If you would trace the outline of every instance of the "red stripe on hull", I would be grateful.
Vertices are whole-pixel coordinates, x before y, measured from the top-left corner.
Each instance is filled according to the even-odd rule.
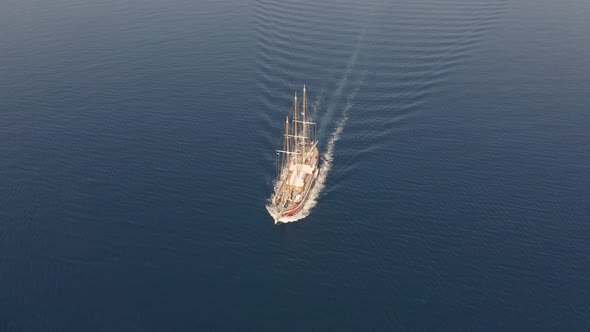
[[[301,204],[296,208],[287,212],[283,213],[282,216],[285,217],[290,217],[294,215],[298,212],[300,211],[304,204],[305,200],[303,200]]]

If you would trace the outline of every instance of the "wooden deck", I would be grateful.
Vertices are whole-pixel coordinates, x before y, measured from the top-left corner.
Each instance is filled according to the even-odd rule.
[[[301,162],[295,167],[292,166],[287,175],[282,181],[275,196],[274,204],[276,209],[282,214],[298,208],[304,202],[309,190],[312,186],[317,174],[317,169],[319,162],[319,152],[316,146],[308,155],[308,157],[302,164]],[[292,178],[297,175],[299,175],[299,179]],[[302,186],[296,186],[295,184],[301,184],[302,181]],[[302,167],[302,165],[307,165],[307,167]]]

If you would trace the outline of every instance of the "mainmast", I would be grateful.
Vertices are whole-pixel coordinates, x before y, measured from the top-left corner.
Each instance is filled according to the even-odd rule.
[[[303,135],[302,144],[302,149],[303,163],[305,163],[306,153],[306,140],[309,136],[307,132],[306,119],[307,101],[305,85],[304,84],[303,91],[303,95],[302,116],[302,137]]]
[[[293,152],[297,152],[298,146],[299,145],[298,138],[299,134],[298,129],[298,104],[297,95],[295,92],[294,103],[294,108],[293,125],[293,129],[294,141]]]
[[[289,135],[289,127],[288,116],[286,117],[285,130],[285,144],[284,151],[290,151],[289,148],[290,148],[289,145],[290,140]],[[290,163],[290,153],[286,153],[286,161],[285,165],[289,165]]]

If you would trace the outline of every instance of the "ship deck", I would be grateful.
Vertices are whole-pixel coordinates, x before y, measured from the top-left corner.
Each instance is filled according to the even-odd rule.
[[[317,173],[317,169],[319,161],[319,152],[316,146],[307,156],[306,160],[297,164],[290,165],[287,175],[282,181],[279,188],[276,193],[274,203],[277,210],[282,214],[300,207],[305,200],[309,190],[313,184]]]

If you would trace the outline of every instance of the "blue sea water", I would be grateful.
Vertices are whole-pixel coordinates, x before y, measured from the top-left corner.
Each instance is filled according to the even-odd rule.
[[[590,325],[590,2],[583,0],[366,0],[279,0],[160,1],[5,0],[0,7],[0,331],[335,331],[588,331]],[[275,150],[293,93],[306,83],[318,122],[321,151],[332,149],[324,184],[308,217],[293,223],[275,226],[265,207],[273,189]]]

